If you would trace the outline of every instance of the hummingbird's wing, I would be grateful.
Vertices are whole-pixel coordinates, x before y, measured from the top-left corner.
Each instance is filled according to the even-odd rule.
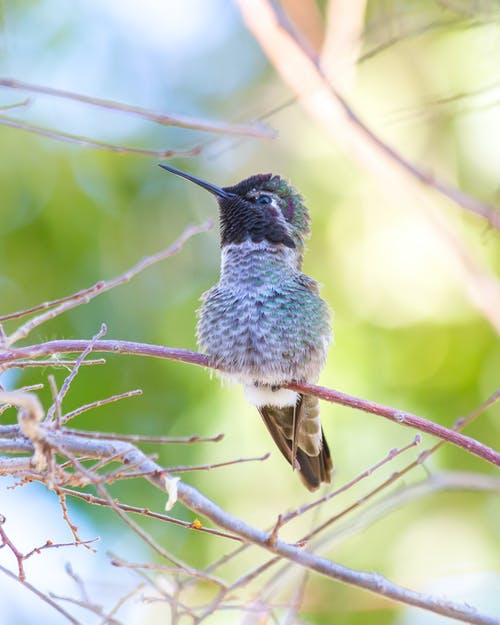
[[[300,395],[296,406],[277,407],[270,405],[257,407],[273,439],[283,455],[292,466],[298,470],[300,478],[306,487],[312,491],[317,489],[322,482],[330,482],[333,464],[331,458],[329,449],[319,422],[317,398]]]

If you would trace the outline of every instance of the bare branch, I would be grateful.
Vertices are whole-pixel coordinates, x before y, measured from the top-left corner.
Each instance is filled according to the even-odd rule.
[[[223,510],[191,486],[179,481],[177,485],[178,498],[195,513],[211,520],[219,527],[290,561],[334,579],[366,589],[403,603],[415,606],[464,621],[481,625],[499,625],[499,620],[479,613],[468,606],[451,603],[401,587],[376,574],[357,571],[347,568],[316,555],[305,551],[278,539],[270,541],[267,533],[252,527]],[[100,459],[121,457],[126,465],[138,467],[150,482],[163,491],[167,490],[164,470],[129,443],[116,441],[88,440],[71,435],[63,430],[52,429],[37,425],[43,428],[43,433],[38,433],[35,427],[25,434],[34,436],[36,440],[43,439],[44,444],[57,453],[69,459],[77,471],[91,481],[103,496],[107,504],[144,540],[165,557],[190,574],[190,568],[178,561],[160,547],[140,528],[127,517],[116,501],[109,496],[102,486],[75,456],[95,457]],[[9,401],[17,398],[8,397]]]
[[[80,291],[69,298],[65,298],[54,308],[32,319],[19,328],[11,335],[4,340],[7,345],[11,345],[24,338],[35,328],[49,320],[75,307],[89,302],[98,295],[129,281],[139,273],[148,267],[177,253],[188,239],[197,234],[208,231],[214,223],[210,220],[198,226],[188,226],[184,232],[172,245],[156,254],[143,258],[138,264],[123,274],[109,281],[99,281],[92,287]]]
[[[111,562],[112,566],[134,569],[156,570],[167,573],[174,574],[184,573],[185,571],[178,568],[159,564],[143,563],[133,563],[127,562],[120,558],[113,556]],[[196,571],[190,576],[193,578],[203,579],[205,581],[209,581],[217,584],[225,590],[227,587],[226,583],[221,579],[212,576],[208,577],[203,571]]]
[[[32,99],[27,97],[24,101],[17,102],[10,104],[1,105],[0,107],[0,111],[7,111],[22,108],[24,108],[28,106],[32,103]]]
[[[173,126],[210,132],[220,134],[239,135],[263,138],[272,138],[276,135],[272,129],[263,124],[230,124],[218,121],[210,121],[184,115],[174,114],[165,114],[131,105],[84,95],[59,89],[28,83],[14,79],[0,78],[0,86],[75,101],[94,106],[139,117],[164,126]]]
[[[267,533],[250,526],[220,508],[194,488],[181,482],[179,486],[179,499],[189,508],[210,519],[219,526],[236,533],[245,539],[306,568],[317,572],[325,576],[356,586],[361,587],[396,601],[422,608],[452,618],[478,625],[500,625],[500,619],[484,615],[466,605],[453,603],[427,595],[421,594],[394,584],[380,575],[365,572],[355,571],[316,555],[311,554],[285,542],[278,540],[273,544],[269,542]]]
[[[15,558],[17,563],[18,569],[18,578],[20,582],[24,582],[26,579],[24,568],[24,563],[25,557],[16,547],[7,535],[5,531],[3,526],[6,522],[6,518],[2,515],[0,515],[0,537],[2,541],[0,545],[0,549],[6,547],[8,547]]]
[[[303,39],[304,43],[317,52],[319,52],[323,44],[324,38],[324,25],[321,13],[316,0],[281,0],[280,5],[290,18],[293,23],[297,28],[297,31]]]
[[[399,449],[393,449],[381,460],[361,473],[353,479],[337,489],[308,504],[301,507],[282,516],[280,524],[282,526],[287,523],[308,511],[332,499],[336,496],[346,491],[359,482],[373,474],[377,470],[404,452],[420,444],[420,436],[418,435],[411,443]]]
[[[119,394],[84,405],[64,415],[61,420],[61,424],[65,424],[76,416],[92,409],[130,397],[142,395],[142,389],[137,389]],[[82,365],[88,364],[96,361],[82,361]],[[84,433],[87,435],[92,433]]]
[[[412,206],[432,222],[447,247],[457,260],[465,293],[472,303],[500,334],[500,288],[494,273],[485,266],[483,261],[461,246],[456,246],[457,237],[442,211],[437,211],[426,188],[432,189],[466,210],[483,218],[494,228],[500,229],[500,210],[464,192],[411,162],[393,147],[384,142],[360,117],[339,91],[336,83],[332,85],[321,66],[319,56],[312,53],[298,42],[291,27],[276,14],[270,0],[237,0],[246,24],[257,40],[283,80],[291,89],[304,109],[346,154],[352,158],[366,171],[370,174],[383,191],[399,206]]]
[[[55,398],[53,404],[48,409],[46,417],[49,422],[53,420],[55,413],[57,416],[57,426],[59,427],[61,423],[61,405],[70,387],[73,380],[78,373],[81,364],[89,353],[93,350],[96,343],[100,338],[106,334],[107,328],[105,324],[102,324],[99,331],[89,342],[86,348],[77,359],[69,374],[65,379],[61,389]]]
[[[174,466],[168,468],[169,473],[187,472],[191,471],[208,470],[239,464],[251,462],[264,462],[270,457],[270,453],[267,453],[261,456],[248,458],[242,458],[213,464],[197,465]]]
[[[198,155],[202,149],[200,145],[187,150],[175,150],[171,149],[163,150],[157,150],[110,144],[81,136],[45,128],[0,115],[0,125],[11,127],[41,136],[62,142],[74,144],[84,147],[126,154],[133,154],[157,158],[190,157]]]
[[[48,604],[57,611],[61,614],[70,622],[74,625],[82,625],[82,623],[73,617],[70,613],[65,610],[54,601],[48,596],[39,590],[27,581],[22,582],[23,587],[28,589],[37,596],[43,601]],[[0,572],[13,579],[17,581],[17,577],[10,571],[6,568],[0,565]]]
[[[378,494],[382,492],[411,471],[422,464],[446,442],[445,440],[439,440],[435,445],[419,454],[418,458],[394,473],[380,484],[362,497],[328,519],[302,539],[309,540],[314,536],[321,532],[327,527],[338,521],[349,513],[356,509]],[[462,429],[500,399],[500,388],[477,408],[470,413],[467,417],[458,419],[453,427],[454,431]]]
[[[500,453],[478,441],[411,413],[366,400],[331,389],[304,383],[291,383],[283,386],[292,390],[314,396],[329,402],[336,403],[377,415],[392,421],[441,438],[495,465],[500,467]],[[208,357],[193,351],[126,341],[112,341],[102,340],[96,342],[94,351],[148,356],[189,363],[206,367],[211,367]],[[59,353],[80,352],[86,348],[88,341],[80,340],[59,340],[10,350],[0,354],[0,363]]]
[[[142,508],[118,502],[117,505],[124,511],[156,519],[186,528],[195,530],[236,541],[241,542],[241,539],[237,536],[211,528],[178,519],[165,514],[153,511],[146,508]],[[60,488],[61,493],[81,499],[91,504],[108,507],[111,506],[107,500],[88,493],[78,491],[67,488]]]
[[[83,541],[79,540],[68,543],[54,543],[49,540],[41,546],[33,548],[32,550],[23,556],[23,560],[26,560],[32,556],[36,554],[37,555],[43,551],[49,549],[57,549],[65,547],[69,547],[82,545],[86,546],[92,544],[100,539],[98,537]]]
[[[42,360],[20,361],[10,365],[4,365],[3,370],[6,370],[12,368],[20,368],[22,369],[36,367],[73,367],[77,361],[73,360],[60,360],[55,358],[48,360]],[[100,359],[88,360],[79,364],[86,366],[91,366],[105,364],[105,359],[101,358]]]
[[[89,431],[81,430],[76,430],[72,428],[69,432],[74,435],[81,436],[86,438],[125,441],[136,443],[137,442],[164,444],[190,444],[200,442],[220,442],[224,437],[223,433],[210,437],[204,437],[195,435],[184,437],[170,437],[138,435],[131,435]],[[0,426],[0,435],[3,433],[2,426]]]
[[[59,601],[64,601],[77,606],[85,609],[94,614],[100,616],[104,616],[104,611],[102,607],[93,603],[88,601],[75,599],[71,597],[62,596],[54,593],[50,593],[50,595],[53,599],[57,599]],[[104,622],[110,622],[110,625],[123,625],[121,622],[112,618]]]
[[[317,57],[308,56],[306,50],[300,48],[276,17],[268,0],[237,0],[246,23],[284,79],[297,94],[304,107],[328,129],[342,130],[342,136],[336,138],[341,142],[348,136],[355,142],[350,152],[363,164],[368,164],[368,150],[382,160],[384,156],[391,164],[391,170],[395,173],[394,166],[426,185],[433,188],[464,208],[484,218],[493,226],[500,229],[500,211],[474,198],[429,174],[407,160],[393,148],[385,143],[366,125],[329,81],[322,71]],[[323,108],[325,103],[319,97],[319,93],[327,98],[328,109]],[[334,116],[342,114],[342,129]],[[383,179],[387,181],[387,169]]]
[[[366,0],[352,0],[348,3],[338,0],[329,0],[327,7],[327,20],[325,40],[321,53],[321,67],[330,80],[344,91],[349,92],[353,84],[356,67],[356,63],[359,53],[364,23]]]
[[[460,605],[415,592],[397,585],[376,574],[356,571],[300,549],[278,539],[272,543],[268,540],[268,533],[252,527],[222,509],[194,488],[180,481],[177,486],[179,500],[196,513],[211,520],[219,527],[244,539],[306,568],[340,581],[369,590],[397,601],[478,625],[499,625],[500,621],[493,617],[488,617],[465,605]],[[146,473],[147,479],[162,490],[167,491],[162,469],[129,443],[84,440],[65,433],[61,430],[46,430],[44,441],[54,450],[70,459],[76,468],[84,474],[89,473],[76,458],[74,454],[102,458],[121,455],[127,463],[136,464]],[[185,570],[188,575],[190,568],[179,562],[161,548],[134,523],[125,516],[125,521],[139,535],[163,555]],[[106,494],[105,498],[110,506],[123,518],[124,513],[113,499]],[[100,484],[95,485],[100,491],[104,490]]]

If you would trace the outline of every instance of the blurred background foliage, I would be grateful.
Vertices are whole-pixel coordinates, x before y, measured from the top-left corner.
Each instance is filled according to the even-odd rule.
[[[177,166],[225,186],[254,173],[271,171],[288,177],[305,196],[312,216],[312,231],[304,270],[323,284],[322,294],[334,311],[335,340],[321,384],[407,410],[448,426],[474,409],[500,385],[500,346],[494,328],[471,304],[454,255],[423,213],[390,204],[381,187],[345,158],[295,103],[289,104],[265,119],[279,133],[275,140],[227,138],[191,130],[161,127],[129,116],[38,94],[27,107],[7,114],[45,127],[122,145],[163,149],[203,148],[199,157],[171,161]],[[231,121],[255,120],[291,98],[243,24],[235,6],[225,0],[109,0],[105,1],[3,0],[0,4],[0,75],[163,111]],[[187,225],[216,217],[216,204],[205,192],[160,170],[154,158],[117,154],[61,143],[11,128],[0,127],[0,315],[56,298],[116,275],[173,241]],[[500,81],[500,6],[497,2],[369,0],[359,66],[350,102],[380,135],[409,158],[483,200],[497,206],[500,195]],[[267,528],[279,513],[311,499],[275,450],[256,411],[247,405],[239,388],[223,387],[204,370],[174,362],[107,356],[105,366],[82,369],[65,403],[64,410],[133,388],[143,388],[144,395],[82,415],[74,421],[74,428],[156,435],[226,434],[219,444],[144,446],[166,466],[218,462],[272,452],[267,462],[185,474],[185,478],[234,514]],[[343,535],[324,553],[349,566],[377,571],[408,587],[453,595],[494,612],[500,564],[500,503],[489,493],[437,492],[402,505],[359,529],[347,517]],[[177,256],[147,270],[133,281],[41,327],[28,341],[91,337],[105,321],[109,337],[195,349],[196,311],[200,294],[217,281],[219,268],[217,228],[191,239]],[[379,418],[333,405],[322,404],[323,423],[336,463],[335,485],[340,485],[413,438],[413,432]],[[396,607],[364,592],[312,577],[307,588],[303,618],[313,624],[436,623],[442,620]],[[435,197],[444,214],[467,248],[498,276],[500,265],[498,236],[477,219]],[[204,566],[230,548],[222,542],[148,520],[143,525],[163,544],[195,566]],[[72,509],[99,533],[113,533],[123,557],[142,549],[111,513],[74,503]],[[486,463],[447,445],[428,462],[428,471],[459,470],[494,473]],[[111,491],[124,502],[161,510],[165,497],[138,480],[119,483]],[[357,499],[407,461],[404,457],[330,504],[321,513],[329,516]],[[499,407],[483,414],[466,432],[491,446],[499,446]],[[13,370],[0,379],[8,389],[45,380],[50,369]],[[20,597],[14,623],[31,622],[25,597],[17,586],[11,586],[9,600]],[[26,514],[26,502],[20,490],[2,493],[0,504],[13,501],[13,516]],[[263,558],[251,550],[228,575],[241,573]],[[2,88],[0,106],[20,102],[27,94]],[[294,540],[313,523],[309,516],[283,532]],[[405,477],[404,485],[426,478],[424,467]],[[215,616],[215,623],[241,622],[235,613]],[[178,506],[175,515],[192,521],[194,515]],[[139,622],[154,622],[155,608]],[[48,608],[44,622],[59,622]],[[47,406],[51,400],[47,388],[40,395]],[[15,414],[7,411],[2,422],[13,422]],[[67,372],[56,371],[59,384]]]

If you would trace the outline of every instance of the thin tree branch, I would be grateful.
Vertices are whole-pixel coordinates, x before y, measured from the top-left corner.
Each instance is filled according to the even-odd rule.
[[[73,617],[70,613],[65,610],[49,597],[38,589],[28,582],[25,581],[21,583],[23,587],[26,588],[36,595],[36,596],[49,605],[61,614],[70,622],[74,625],[82,625],[82,623]],[[15,574],[6,568],[0,565],[0,572],[13,579],[19,581]]]
[[[455,248],[456,237],[442,213],[438,212],[425,191],[425,187],[432,189],[466,210],[483,218],[494,228],[500,229],[500,210],[471,196],[412,163],[393,147],[386,143],[363,121],[338,90],[336,84],[331,85],[320,64],[320,58],[300,45],[290,27],[275,12],[270,0],[236,0],[247,26],[257,40],[282,79],[291,89],[304,109],[346,154],[352,158],[377,181],[384,192],[392,198],[396,205],[417,207],[433,221],[434,225],[439,222],[438,234],[444,235],[444,241],[458,261],[466,294],[479,311],[487,318],[492,326],[500,335],[500,289],[494,273],[487,269],[480,260],[467,251]]]
[[[392,421],[432,435],[447,441],[495,465],[500,467],[500,453],[477,440],[408,412],[340,392],[336,390],[304,383],[291,383],[283,386],[290,389],[320,398],[326,401],[343,405],[383,417]],[[211,367],[208,356],[193,351],[127,341],[111,340],[96,341],[93,352],[105,352],[146,356],[189,363],[206,367]],[[81,352],[88,346],[88,340],[57,340],[44,343],[0,352],[0,364],[13,361],[59,353]]]
[[[342,486],[335,490],[308,504],[287,513],[281,517],[279,525],[282,526],[301,515],[346,491],[359,482],[373,474],[377,470],[401,454],[421,443],[420,438],[418,434],[413,441],[407,445],[399,449],[393,449],[381,460],[364,471]]]
[[[61,419],[61,424],[65,424],[72,419],[82,413],[120,400],[125,398],[142,395],[143,393],[142,389],[136,389],[108,397],[85,405],[63,415]],[[84,365],[95,361],[84,361],[79,364]]]
[[[243,538],[295,563],[326,576],[351,585],[357,586],[399,602],[418,607],[452,618],[478,625],[500,625],[500,619],[479,613],[468,605],[453,603],[401,587],[389,581],[381,575],[353,570],[279,540],[271,544],[268,540],[268,534],[252,527],[223,510],[192,487],[180,482],[178,486],[179,499],[189,508],[210,519],[217,525],[238,534]]]
[[[320,113],[318,109],[312,108],[313,100],[318,100],[318,92],[328,91],[337,103],[337,107],[353,130],[359,131],[363,137],[364,149],[375,149],[379,158],[384,155],[395,165],[422,183],[433,188],[463,208],[484,218],[494,227],[500,229],[500,211],[485,203],[440,180],[411,163],[393,148],[380,139],[361,119],[336,89],[332,86],[320,67],[319,57],[308,56],[306,50],[300,48],[276,17],[268,0],[237,0],[246,23],[278,70],[291,88],[298,92],[299,99],[315,117]],[[315,89],[307,96],[305,91],[315,84]],[[298,72],[298,65],[303,71]],[[360,152],[360,160],[364,161]],[[284,66],[285,61],[289,67]]]
[[[211,437],[204,437],[197,435],[193,435],[185,437],[173,437],[155,436],[118,434],[102,432],[97,432],[82,430],[76,430],[72,428],[69,432],[75,435],[89,438],[125,441],[134,443],[138,442],[160,444],[190,444],[200,442],[219,442],[225,437],[221,433]],[[3,432],[3,427],[11,427],[9,426],[0,426],[0,437]]]
[[[329,80],[346,92],[350,91],[354,81],[357,60],[361,43],[361,36],[363,32],[366,4],[366,0],[351,0],[348,4],[342,0],[329,0],[327,7],[325,40],[321,52],[321,66]]]
[[[257,529],[228,513],[191,486],[179,481],[177,485],[177,496],[186,506],[197,514],[209,519],[219,527],[290,561],[328,577],[362,588],[404,604],[411,605],[452,618],[477,625],[500,625],[500,619],[482,614],[467,605],[460,605],[407,589],[391,582],[380,575],[351,569],[291,545],[279,539],[270,542],[268,533]],[[70,458],[76,469],[87,475],[88,471],[76,459],[77,455],[100,458],[121,456],[126,464],[137,465],[151,483],[166,492],[168,488],[165,481],[163,469],[131,444],[113,441],[86,440],[68,434],[61,430],[50,430],[43,428],[43,442],[58,453]],[[151,539],[127,518],[127,524],[150,544]],[[115,511],[119,510],[121,518],[124,514],[111,497],[105,496],[109,504]],[[42,434],[32,432],[37,441]],[[155,548],[161,552],[165,551],[153,543]],[[183,564],[183,568],[189,575],[189,569]],[[97,489],[102,490],[100,486],[96,484]]]
[[[75,366],[76,360],[63,360],[51,359],[46,361],[41,360],[21,361],[15,363],[11,365],[4,365],[3,370],[6,370],[12,368],[21,368],[21,369],[37,367],[42,367],[46,368],[53,367],[62,367],[66,368]],[[104,358],[89,360],[84,361],[81,365],[86,366],[100,365],[106,362]]]
[[[138,515],[145,516],[197,531],[225,538],[239,542],[242,542],[241,538],[237,536],[211,528],[202,526],[191,522],[181,520],[163,513],[159,513],[148,509],[118,502],[116,503],[124,512],[131,512]],[[106,499],[87,493],[64,487],[59,488],[61,493],[80,499],[90,504],[106,507],[110,507],[109,503]]]
[[[200,154],[202,149],[200,145],[186,150],[176,150],[170,149],[158,150],[115,145],[87,138],[83,136],[45,128],[38,126],[19,120],[0,115],[0,125],[11,127],[44,137],[59,141],[78,145],[84,147],[108,151],[117,153],[132,154],[157,158],[191,157]]]
[[[9,336],[4,338],[3,345],[11,345],[24,338],[35,328],[49,320],[75,307],[89,302],[100,294],[127,282],[148,267],[175,254],[181,250],[186,241],[196,234],[207,231],[213,227],[212,219],[201,224],[188,226],[182,235],[169,247],[155,254],[144,258],[133,267],[121,275],[108,281],[100,281],[91,287],[78,292],[72,296],[62,299],[59,305],[35,317],[21,326]]]
[[[276,132],[264,124],[233,124],[217,121],[211,121],[189,116],[177,114],[166,114],[127,104],[93,97],[64,90],[25,82],[16,79],[0,78],[0,87],[4,87],[19,90],[75,101],[100,108],[128,114],[165,126],[173,126],[228,135],[240,135],[261,138],[273,138]]]
[[[421,452],[417,458],[402,468],[395,472],[388,478],[357,500],[325,521],[306,536],[305,535],[304,540],[308,540],[345,516],[378,494],[382,492],[418,466],[422,466],[426,460],[446,443],[442,438],[430,448]],[[460,430],[475,419],[487,409],[496,403],[500,398],[500,389],[491,394],[491,396],[464,418],[458,419],[453,427],[454,432]]]
[[[107,328],[105,324],[102,324],[99,331],[89,342],[85,350],[81,352],[69,374],[65,379],[63,385],[55,398],[53,403],[48,409],[46,417],[49,422],[53,420],[56,413],[57,413],[57,427],[59,427],[62,419],[61,410],[61,405],[70,387],[73,380],[76,376],[82,363],[86,357],[93,349],[97,341],[106,334]]]

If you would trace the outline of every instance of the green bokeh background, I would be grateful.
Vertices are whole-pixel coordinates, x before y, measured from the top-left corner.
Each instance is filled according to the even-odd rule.
[[[125,115],[37,95],[29,107],[8,115],[47,127],[128,146],[182,149],[203,145],[201,156],[171,162],[224,187],[254,173],[271,171],[289,177],[306,198],[312,217],[312,230],[304,270],[323,285],[322,294],[334,311],[335,340],[321,384],[413,412],[447,426],[474,409],[500,385],[500,345],[493,327],[472,304],[453,249],[409,197],[408,206],[394,206],[380,185],[349,161],[295,103],[286,107],[267,120],[279,133],[274,141],[220,137],[190,130],[162,128]],[[223,0],[176,2],[1,2],[0,75],[161,110],[229,121],[255,119],[290,97],[243,24],[235,6]],[[201,190],[158,169],[156,159],[98,151],[54,141],[0,126],[0,315],[56,298],[117,275],[172,242],[187,226],[216,216],[216,203]],[[363,49],[365,53],[395,38],[401,40],[360,64],[351,101],[373,128],[406,156],[486,202],[498,205],[500,162],[498,87],[500,29],[497,3],[368,2]],[[223,387],[204,370],[180,363],[109,355],[104,366],[82,369],[64,404],[65,411],[112,394],[142,387],[144,394],[75,418],[74,427],[103,431],[174,436],[226,434],[219,444],[143,446],[166,466],[213,463],[272,452],[268,461],[186,474],[184,478],[233,513],[262,528],[270,526],[279,513],[312,500],[275,450],[255,410],[248,406],[239,387]],[[500,573],[500,505],[494,494],[458,491],[417,497],[356,530],[355,515],[342,521],[343,533],[322,552],[346,566],[379,572],[404,586],[467,600],[493,614],[500,606],[490,587]],[[193,349],[198,296],[217,281],[219,266],[217,229],[191,239],[179,254],[151,268],[124,285],[34,331],[28,342],[93,336],[105,321],[109,337]],[[340,486],[385,456],[390,449],[410,443],[414,432],[374,416],[327,404],[322,405],[324,428],[336,462],[335,486]],[[367,593],[311,576],[304,604],[303,622],[340,624],[438,622],[391,605]],[[463,244],[497,279],[500,268],[499,237],[479,220],[436,196],[433,201]],[[194,566],[206,566],[231,545],[146,519],[143,524],[161,543]],[[488,464],[448,445],[427,463],[427,469],[495,474]],[[355,501],[419,453],[413,450],[321,510],[323,519]],[[162,511],[165,497],[139,480],[116,483],[111,492],[122,501]],[[73,509],[103,531],[123,536],[123,557],[134,540],[112,514],[75,503]],[[466,433],[498,448],[499,407],[488,410]],[[9,389],[46,380],[51,369],[11,372],[0,379]],[[262,555],[252,551],[223,573],[231,579],[262,560]],[[284,538],[297,539],[314,522],[309,516],[284,531]],[[296,578],[290,578],[273,597],[277,602],[293,595]],[[1,89],[0,106],[22,100],[26,94]],[[402,488],[427,477],[423,467],[405,478]],[[214,623],[239,622],[240,614],[214,616]],[[159,622],[152,608],[145,609],[141,623]],[[177,506],[177,517],[193,521],[193,514]],[[39,395],[47,407],[51,398],[46,386]],[[458,94],[466,96],[439,105],[439,100]],[[6,412],[1,422],[14,422],[14,412]],[[59,385],[67,372],[55,370]]]

